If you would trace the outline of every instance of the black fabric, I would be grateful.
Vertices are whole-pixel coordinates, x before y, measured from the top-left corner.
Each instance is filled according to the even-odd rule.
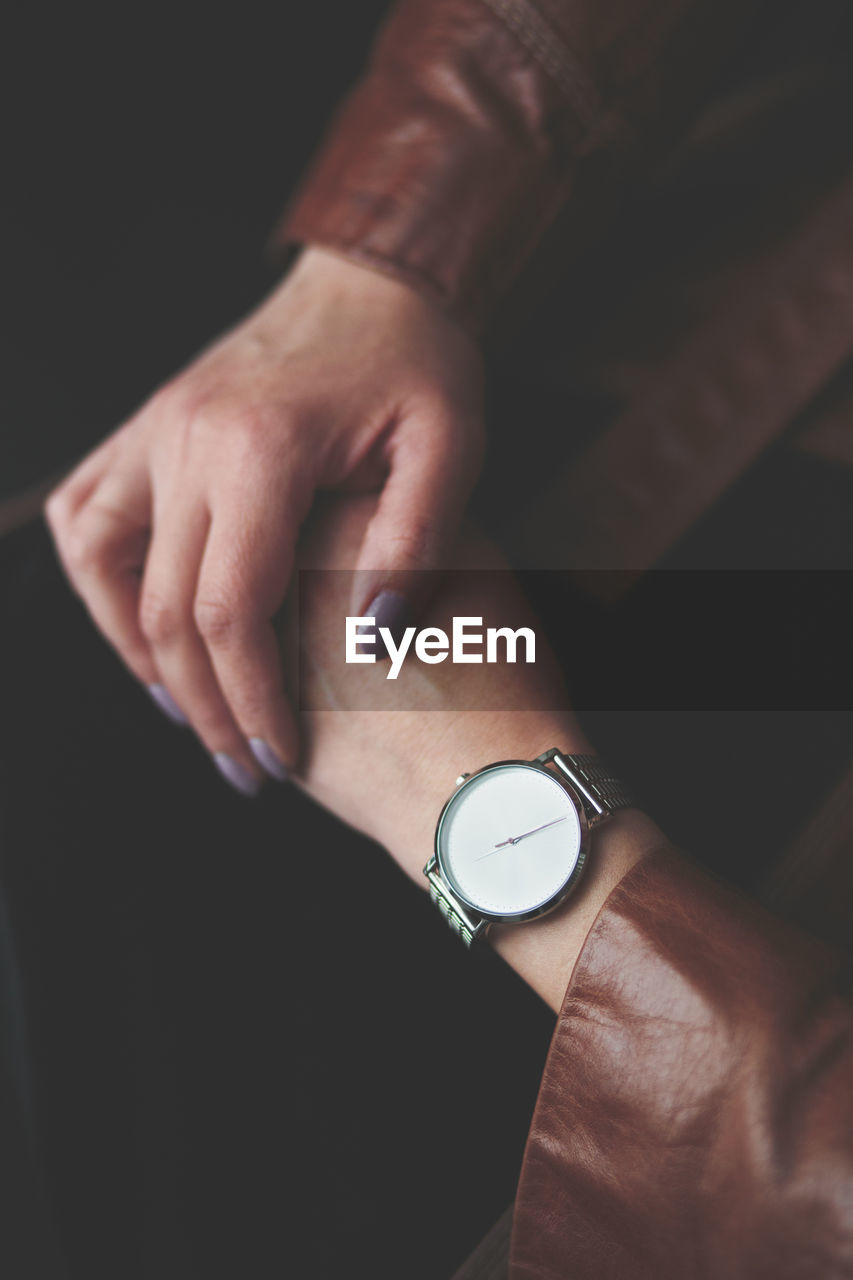
[[[17,1280],[61,1280],[66,1274],[57,1245],[52,1210],[42,1162],[23,997],[14,937],[5,897],[0,888],[0,1131],[2,1138],[0,1149],[0,1256],[5,1274],[14,1275]]]
[[[43,1155],[56,1229],[71,1277],[92,1280],[282,1275],[399,1277],[428,1278],[451,1274],[511,1198],[551,1028],[551,1015],[487,949],[470,957],[385,854],[287,787],[272,784],[252,803],[228,790],[190,733],[170,725],[110,653],[63,582],[43,528],[36,524],[0,541],[0,821],[2,828],[0,875],[8,893],[26,1000]],[[0,1159],[17,1178],[17,1158],[6,1145]],[[7,1270],[0,1232],[0,1270]]]

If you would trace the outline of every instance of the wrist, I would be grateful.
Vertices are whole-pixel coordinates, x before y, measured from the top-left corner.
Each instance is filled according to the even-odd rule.
[[[404,315],[411,314],[417,318],[428,317],[433,321],[437,320],[454,335],[455,340],[481,360],[481,345],[477,338],[452,311],[448,310],[431,290],[423,288],[423,282],[396,270],[391,265],[359,253],[348,253],[342,248],[307,242],[277,290],[287,296],[295,290],[316,288],[325,292],[332,291],[341,302],[347,299],[392,308]]]
[[[570,715],[513,712],[504,714],[461,712],[439,743],[430,734],[430,749],[420,757],[414,770],[409,757],[407,802],[380,838],[392,855],[420,886],[427,888],[422,869],[432,852],[437,819],[461,772],[473,772],[487,764],[507,759],[532,759],[555,745],[565,754],[587,754],[593,750]],[[621,810],[595,828],[585,875],[569,899],[547,916],[527,924],[494,924],[488,934],[489,943],[515,969],[555,1012],[559,1010],[575,964],[593,924],[611,892],[640,860],[668,843],[657,825],[638,809]]]
[[[301,289],[310,286],[333,292],[340,298],[384,295],[388,300],[411,301],[423,306],[423,300],[410,286],[364,262],[332,248],[308,243],[303,249],[282,282],[281,288],[285,290]]]
[[[586,871],[578,888],[565,903],[541,920],[521,925],[495,925],[488,936],[495,949],[527,982],[555,1012],[559,1012],[576,963],[595,921],[611,893],[638,862],[669,843],[651,818],[636,809],[620,811],[596,829]]]

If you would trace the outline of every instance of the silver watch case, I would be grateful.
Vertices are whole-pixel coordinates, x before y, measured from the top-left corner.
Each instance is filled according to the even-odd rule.
[[[586,868],[591,837],[590,823],[585,804],[578,791],[563,773],[537,761],[523,760],[506,760],[492,763],[469,775],[465,776],[443,807],[436,827],[433,856],[425,869],[427,879],[432,874],[440,875],[443,892],[459,903],[467,915],[487,923],[525,923],[539,918],[553,911],[569,898],[577,887]],[[577,861],[570,875],[554,896],[539,907],[526,912],[502,915],[486,912],[469,901],[451,884],[442,862],[440,847],[442,827],[449,810],[466,787],[485,774],[509,766],[519,766],[543,773],[558,784],[567,792],[577,811],[581,836]]]

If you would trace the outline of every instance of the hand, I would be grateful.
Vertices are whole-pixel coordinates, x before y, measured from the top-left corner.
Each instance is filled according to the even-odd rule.
[[[497,851],[508,846],[514,846],[518,844],[522,841],[539,832],[565,821],[566,817],[562,816],[545,823],[531,830],[499,842],[484,854],[480,855],[474,860],[482,860],[493,855]]]
[[[566,704],[559,673],[535,618],[526,611],[512,575],[493,547],[469,527],[454,552],[454,567],[492,572],[447,576],[429,606],[424,624],[446,627],[451,614],[482,616],[485,625],[524,624],[537,627],[536,665],[404,666],[397,681],[386,681],[384,664],[343,667],[340,661],[347,604],[347,574],[317,574],[321,589],[303,592],[298,626],[303,645],[301,670],[304,704],[316,708],[303,714],[305,749],[297,781],[319,802],[383,845],[418,886],[427,889],[422,870],[431,853],[436,820],[460,770],[472,771],[496,759],[533,758],[554,745],[569,753],[588,754],[592,749]],[[666,842],[654,823],[636,810],[620,812],[601,827],[582,884],[566,905],[533,925],[494,926],[489,935],[494,947],[557,1010],[579,950],[605,897],[637,860]],[[373,498],[334,501],[316,512],[299,552],[301,568],[351,569],[365,528],[373,516]],[[284,619],[283,649],[294,664],[297,647],[295,610]]]
[[[319,488],[353,488],[382,492],[359,547],[361,597],[349,611],[362,614],[378,595],[384,623],[394,627],[403,600],[417,606],[417,570],[439,568],[477,473],[482,450],[481,363],[476,345],[450,318],[406,286],[320,250],[311,249],[259,310],[199,357],[81,463],[50,497],[45,511],[66,571],[96,623],[132,671],[174,717],[191,723],[227,778],[245,792],[257,790],[262,767],[280,777],[298,756],[297,730],[283,690],[273,619],[286,594],[299,527]]]

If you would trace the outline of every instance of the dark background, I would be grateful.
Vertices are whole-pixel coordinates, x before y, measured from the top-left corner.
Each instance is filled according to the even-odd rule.
[[[469,958],[383,854],[287,789],[270,787],[254,805],[228,793],[190,736],[167,725],[101,642],[64,585],[38,524],[0,540],[0,857],[23,967],[47,1175],[60,1244],[73,1277],[304,1276],[446,1277],[511,1199],[552,1019],[488,950]],[[70,463],[276,282],[263,244],[336,99],[360,67],[381,5],[321,0],[310,5],[59,5],[7,9],[4,45],[3,365],[0,380],[0,496],[9,496]],[[710,866],[754,888],[836,777],[849,749],[849,716],[822,703],[769,710],[741,703],[726,707],[586,707],[588,731],[670,833]],[[768,453],[671,555],[666,566],[849,567],[853,513],[849,473],[778,449]],[[597,635],[629,637],[655,615],[655,578],[613,609],[569,591],[536,596],[568,671],[595,670]],[[504,479],[517,449],[517,417],[555,417],[548,388],[505,372],[494,381],[493,448],[478,507],[498,536]],[[681,657],[686,669],[709,660],[691,637]],[[801,654],[804,667],[823,661],[819,634]],[[448,762],[451,777],[478,762]]]
[[[278,277],[263,253],[266,240],[339,97],[362,66],[375,24],[386,6],[374,0],[319,0],[309,5],[249,3],[217,6],[185,3],[66,5],[50,0],[43,5],[13,4],[4,8],[3,108],[5,193],[2,216],[4,377],[0,395],[4,427],[0,441],[0,493],[11,492],[44,473],[45,463],[66,464],[125,417],[157,384],[260,299]]]
[[[551,1025],[546,1012],[487,952],[467,963],[431,908],[381,853],[288,789],[269,788],[255,805],[229,794],[191,738],[169,727],[100,641],[64,585],[40,525],[0,540],[0,718],[0,863],[22,961],[46,1168],[61,1248],[74,1278],[312,1275],[428,1276],[448,1275],[510,1201]],[[265,252],[266,240],[332,108],[363,62],[381,3],[72,5],[50,3],[7,8],[4,26],[4,203],[0,233],[3,288],[0,394],[0,497],[12,495],[67,465],[127,416],[151,390],[260,299],[280,276]]]

